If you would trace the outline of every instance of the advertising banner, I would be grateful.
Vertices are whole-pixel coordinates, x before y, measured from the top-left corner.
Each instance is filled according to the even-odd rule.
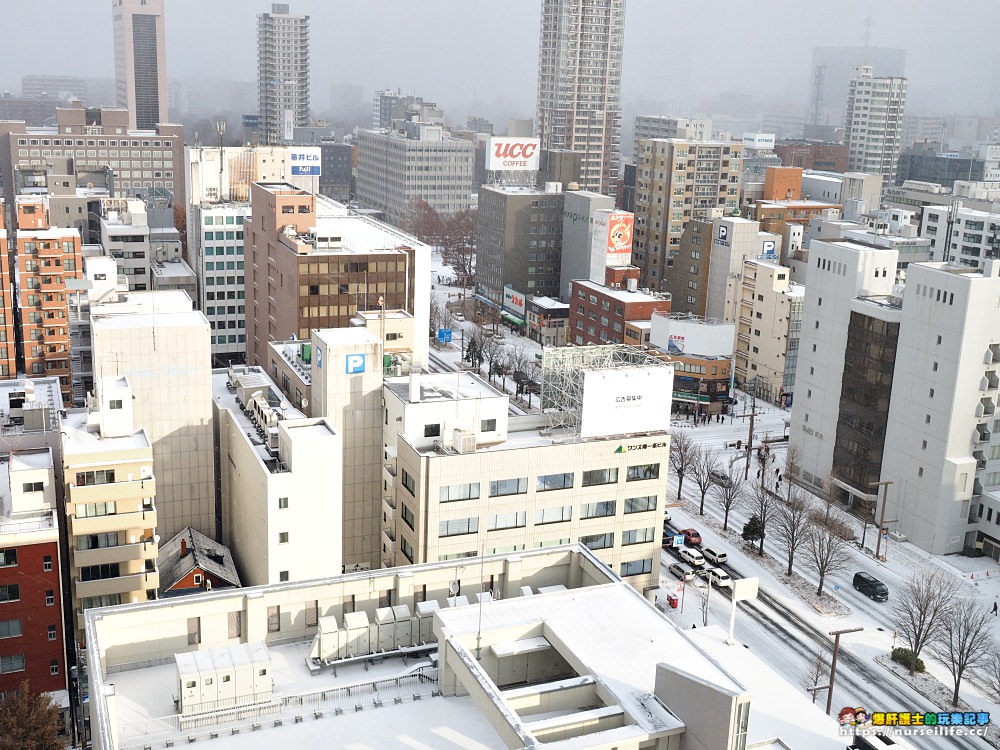
[[[525,299],[524,295],[518,292],[511,287],[508,286],[504,288],[503,309],[513,313],[523,318],[525,314]]]
[[[540,139],[532,137],[494,137],[489,140],[486,169],[490,171],[538,171],[539,165]]]
[[[298,176],[321,176],[321,149],[317,147],[309,148],[297,148],[289,151],[289,158],[291,165],[291,174]]]
[[[584,373],[584,393],[581,417],[581,437],[588,438],[643,432],[670,431],[670,405],[667,395],[673,392],[673,366],[590,371]]]

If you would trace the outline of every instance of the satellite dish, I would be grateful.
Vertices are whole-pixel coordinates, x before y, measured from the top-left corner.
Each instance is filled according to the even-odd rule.
[[[302,408],[307,408],[309,404],[308,398],[304,398],[301,400],[301,404]]]
[[[453,597],[458,595],[460,589],[457,581],[450,581],[449,584],[449,595]]]
[[[283,411],[287,409],[288,409],[289,405],[288,401],[283,399],[280,401],[279,408]]]

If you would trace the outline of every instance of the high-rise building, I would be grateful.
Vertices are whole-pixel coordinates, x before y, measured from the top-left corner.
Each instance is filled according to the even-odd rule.
[[[621,71],[624,31],[625,0],[543,0],[540,31],[536,125],[543,149],[568,149],[584,153],[580,187],[609,195],[615,190],[619,174],[621,112],[620,97]]]
[[[731,213],[739,207],[743,145],[739,143],[674,139],[662,140],[640,141],[640,151],[637,157],[637,179],[635,201],[635,224],[632,263],[641,269],[640,286],[659,291],[665,290],[663,278],[669,274],[686,225],[692,219],[710,219]]]
[[[258,14],[258,94],[260,135],[261,143],[278,144],[292,142],[294,128],[308,126],[310,102],[309,39],[309,15],[290,15],[288,3],[273,3],[270,12]]]
[[[814,47],[812,55],[812,107],[818,115],[818,125],[839,125],[843,120],[844,104],[843,93],[848,87],[855,66],[870,65],[883,75],[905,76],[906,49],[865,46],[849,47]]]
[[[638,115],[634,117],[633,134],[633,157],[639,153],[639,141],[656,138],[662,139],[671,138],[678,138],[697,141],[710,140],[712,135],[712,119],[653,115]]]
[[[158,124],[168,122],[168,93],[166,69],[164,28],[164,0],[113,0],[116,94],[118,106],[129,110],[129,129],[153,130]]]
[[[845,141],[848,146],[848,170],[853,171],[880,174],[885,185],[893,185],[902,144],[903,119],[907,90],[907,79],[902,77],[875,77],[872,65],[856,66],[848,87],[847,108],[845,119]]]

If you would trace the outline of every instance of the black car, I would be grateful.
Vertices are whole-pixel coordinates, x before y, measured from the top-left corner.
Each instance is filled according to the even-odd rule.
[[[879,602],[883,602],[887,601],[889,593],[886,585],[882,582],[870,574],[862,571],[855,574],[853,581],[853,587],[873,600]]]

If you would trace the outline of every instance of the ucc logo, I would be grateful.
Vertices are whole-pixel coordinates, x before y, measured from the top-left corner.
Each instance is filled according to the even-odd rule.
[[[508,143],[501,142],[496,144],[494,154],[496,158],[511,159],[528,159],[532,157],[537,148],[537,144],[533,143],[518,143],[520,142]]]

